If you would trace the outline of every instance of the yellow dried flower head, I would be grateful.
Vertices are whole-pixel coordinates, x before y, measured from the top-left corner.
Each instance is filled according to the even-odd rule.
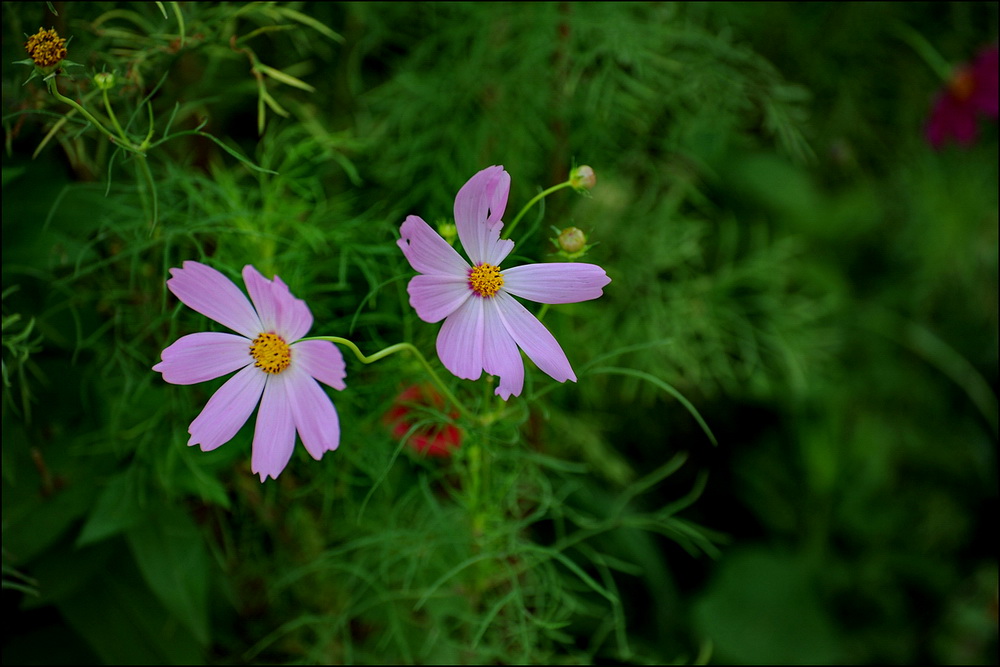
[[[40,28],[38,32],[30,37],[25,45],[25,49],[33,62],[40,68],[46,69],[55,68],[67,55],[66,40],[60,37],[54,29],[47,30]]]

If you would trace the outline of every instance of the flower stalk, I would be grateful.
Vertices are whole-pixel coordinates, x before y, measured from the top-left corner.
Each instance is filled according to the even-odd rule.
[[[407,342],[396,343],[370,355],[366,355],[351,341],[345,338],[333,336],[314,336],[302,340],[322,340],[332,342],[346,347],[352,351],[358,360],[367,365],[373,363],[398,352],[407,351],[412,352],[441,392],[461,413],[466,418],[474,421],[475,417],[454,395],[448,388],[427,360],[415,346]]]

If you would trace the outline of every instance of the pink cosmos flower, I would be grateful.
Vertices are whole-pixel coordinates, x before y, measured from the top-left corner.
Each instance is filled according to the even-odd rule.
[[[252,448],[251,469],[263,481],[268,477],[277,478],[289,461],[294,448],[296,429],[308,453],[318,461],[326,451],[337,449],[340,431],[337,411],[317,380],[339,390],[345,389],[345,364],[339,349],[329,341],[300,341],[314,321],[305,302],[292,296],[287,286],[276,275],[273,281],[267,280],[251,265],[244,266],[242,274],[253,304],[234,283],[217,270],[198,262],[185,261],[182,269],[172,268],[167,287],[187,306],[238,333],[206,332],[185,335],[161,352],[162,361],[153,367],[167,382],[184,385],[202,382],[239,371],[219,388],[189,427],[189,445],[200,444],[203,451],[211,451],[233,438],[260,402]]]
[[[925,130],[926,139],[934,149],[939,149],[952,138],[961,146],[971,146],[978,136],[977,120],[981,114],[994,119],[998,117],[998,47],[994,45],[981,51],[973,63],[958,67],[945,87],[938,95]]]
[[[476,173],[457,193],[453,210],[459,238],[471,265],[421,218],[409,215],[400,228],[401,238],[397,243],[413,268],[419,273],[408,284],[410,303],[422,320],[431,323],[445,319],[437,339],[437,352],[444,366],[459,378],[477,380],[483,371],[501,378],[495,393],[505,400],[522,392],[525,371],[518,347],[543,371],[559,382],[577,379],[563,351],[549,331],[514,296],[549,304],[573,303],[598,298],[610,280],[603,269],[593,264],[573,263],[531,264],[502,270],[498,267],[513,249],[514,241],[499,239],[510,186],[510,176],[501,166],[493,166]]]

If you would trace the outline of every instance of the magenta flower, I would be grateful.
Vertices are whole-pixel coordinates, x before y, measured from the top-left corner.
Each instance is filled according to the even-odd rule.
[[[524,369],[518,347],[543,371],[559,382],[577,379],[566,356],[550,332],[512,296],[549,304],[573,303],[598,298],[610,280],[603,269],[593,264],[571,263],[532,264],[501,270],[499,266],[515,246],[513,241],[499,239],[511,179],[502,166],[493,166],[476,173],[457,193],[453,210],[459,238],[470,259],[471,265],[421,218],[409,215],[400,228],[401,238],[397,243],[413,268],[419,273],[408,284],[410,303],[422,320],[431,323],[445,319],[437,339],[437,352],[444,366],[459,378],[477,380],[483,371],[501,378],[495,393],[505,400],[523,391]]]
[[[167,286],[185,305],[238,333],[206,332],[185,335],[161,352],[162,361],[153,367],[167,382],[184,385],[202,382],[239,371],[219,388],[189,427],[189,445],[200,444],[203,451],[211,451],[233,438],[260,402],[252,448],[251,469],[263,481],[268,477],[277,478],[289,461],[294,448],[296,429],[308,453],[318,461],[326,451],[337,449],[340,433],[338,416],[330,399],[316,380],[343,391],[346,365],[338,348],[329,341],[300,341],[314,321],[305,302],[292,296],[287,286],[276,275],[273,281],[267,280],[251,265],[244,266],[242,274],[253,304],[234,283],[217,270],[198,262],[185,261],[182,269],[172,268]]]
[[[978,136],[977,122],[980,114],[995,119],[998,115],[998,47],[994,45],[981,51],[973,63],[958,67],[945,87],[938,95],[925,130],[926,139],[934,149],[939,149],[952,138],[961,146],[971,146]]]

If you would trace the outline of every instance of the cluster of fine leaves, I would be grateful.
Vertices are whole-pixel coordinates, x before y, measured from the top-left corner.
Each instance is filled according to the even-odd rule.
[[[16,611],[3,637],[5,660],[110,662],[524,663],[705,660],[768,662],[961,660],[983,633],[967,619],[996,581],[996,565],[970,545],[979,507],[995,490],[996,398],[996,191],[996,133],[972,155],[934,155],[920,141],[920,122],[936,83],[896,33],[910,18],[901,10],[609,3],[4,3],[3,220],[3,577],[5,606]],[[400,391],[428,379],[422,365],[404,353],[364,366],[347,352],[347,391],[330,393],[342,422],[341,447],[316,463],[299,446],[280,478],[262,485],[249,469],[253,418],[232,441],[210,453],[186,446],[188,425],[223,380],[178,388],[151,371],[162,349],[183,334],[223,328],[178,303],[165,287],[168,270],[186,260],[202,260],[236,281],[246,263],[284,280],[315,316],[313,334],[349,337],[367,354],[405,340],[423,351],[477,420],[432,407],[417,411],[404,437],[383,418]],[[413,272],[394,243],[405,215],[450,222],[455,192],[478,169],[501,163],[513,177],[507,221],[539,190],[563,182],[574,164],[591,164],[599,179],[587,197],[565,188],[541,201],[519,225],[510,264],[557,260],[551,228],[580,227],[592,245],[584,260],[603,266],[613,281],[597,301],[534,310],[561,343],[580,381],[559,385],[526,361],[525,393],[503,404],[492,396],[493,383],[454,379],[433,357],[437,329],[415,317],[404,289]],[[54,78],[60,94],[85,107],[108,133],[58,98],[23,65],[23,40],[41,25],[69,38],[69,66]],[[925,9],[911,22],[958,59],[969,56],[997,17],[975,22],[965,9]],[[462,448],[441,460],[414,453],[411,437],[447,421],[461,429]],[[855,76],[845,77],[811,47],[833,19],[869,30],[863,47],[845,37],[829,45]],[[907,615],[910,595],[933,600],[943,620],[934,634]],[[773,638],[759,623],[782,618],[795,630]],[[102,71],[116,77],[106,99],[92,78]],[[926,447],[928,432],[952,454]]]

